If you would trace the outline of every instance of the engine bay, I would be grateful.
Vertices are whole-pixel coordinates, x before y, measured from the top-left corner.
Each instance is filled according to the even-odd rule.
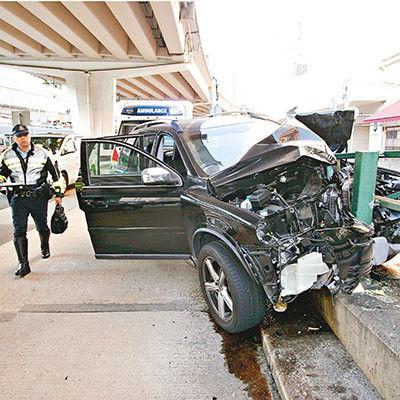
[[[257,214],[261,217],[256,230],[257,237],[265,250],[265,255],[261,262],[266,270],[275,277],[275,285],[266,283],[265,291],[273,304],[291,301],[292,297],[305,290],[312,288],[320,288],[325,285],[334,293],[340,290],[350,294],[359,283],[361,277],[369,273],[372,265],[372,227],[356,219],[351,213],[347,190],[349,175],[311,160],[303,160],[269,172],[261,177],[254,176],[255,185],[229,201],[232,204]]]

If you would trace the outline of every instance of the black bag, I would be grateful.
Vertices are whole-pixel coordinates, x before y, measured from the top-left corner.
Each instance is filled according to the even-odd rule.
[[[64,232],[67,229],[68,225],[68,221],[64,211],[64,208],[60,205],[56,205],[54,212],[51,219],[51,232],[54,234],[60,234]]]

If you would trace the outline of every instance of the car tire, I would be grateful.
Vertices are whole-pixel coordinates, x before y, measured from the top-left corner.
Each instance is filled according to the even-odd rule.
[[[203,294],[213,318],[220,327],[226,331],[232,333],[237,333],[252,328],[262,321],[265,314],[265,296],[261,287],[257,285],[240,263],[232,254],[225,245],[216,241],[206,245],[201,249],[198,260],[200,282]]]

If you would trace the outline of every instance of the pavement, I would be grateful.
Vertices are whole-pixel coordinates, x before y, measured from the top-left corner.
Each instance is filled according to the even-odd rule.
[[[199,288],[197,272],[189,262],[166,260],[158,261],[98,260],[94,258],[83,213],[76,207],[68,211],[69,226],[64,235],[51,235],[51,259],[40,259],[38,235],[32,229],[28,234],[31,267],[32,273],[22,279],[14,276],[16,261],[12,241],[0,245],[0,399],[178,399],[249,399],[246,385],[230,373],[222,351],[222,340],[210,320]]]

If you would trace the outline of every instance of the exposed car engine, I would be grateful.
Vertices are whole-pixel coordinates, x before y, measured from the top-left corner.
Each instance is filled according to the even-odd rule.
[[[263,176],[262,181],[231,202],[239,206],[245,199],[251,203],[251,212],[255,212],[262,218],[257,226],[256,234],[266,251],[264,256],[259,256],[260,263],[266,270],[266,278],[275,275],[275,285],[271,285],[270,281],[264,289],[274,305],[281,300],[288,303],[294,295],[310,288],[320,288],[325,285],[335,294],[339,289],[350,294],[359,283],[361,277],[369,273],[372,265],[372,227],[354,218],[349,209],[349,175],[345,171],[337,172],[332,168],[309,159],[302,159],[297,162],[271,170],[267,176]],[[300,266],[302,262],[307,264],[302,274]],[[297,285],[296,280],[302,282]]]

